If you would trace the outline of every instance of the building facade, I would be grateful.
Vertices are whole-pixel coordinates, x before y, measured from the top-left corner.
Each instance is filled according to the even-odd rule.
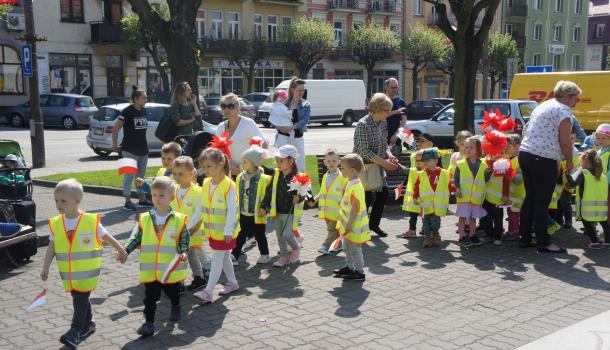
[[[590,2],[587,42],[587,52],[586,69],[590,71],[606,70],[610,70],[610,3],[607,1],[594,0]]]

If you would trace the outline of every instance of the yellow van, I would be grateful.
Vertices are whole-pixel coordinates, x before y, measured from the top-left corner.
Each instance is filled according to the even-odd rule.
[[[598,125],[604,123],[610,123],[610,71],[593,71],[589,72],[568,72],[546,73],[530,73],[518,74],[514,77],[510,91],[509,99],[526,99],[533,100],[540,103],[553,97],[553,89],[558,80],[568,80],[576,83],[582,89],[582,93],[574,109],[574,113],[583,129],[590,131],[595,130]]]

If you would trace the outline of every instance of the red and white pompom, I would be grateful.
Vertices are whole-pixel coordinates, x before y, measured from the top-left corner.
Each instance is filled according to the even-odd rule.
[[[488,155],[498,157],[503,153],[506,148],[508,142],[506,135],[498,131],[494,130],[493,131],[489,131],[484,134],[485,141],[482,146],[483,151]]]
[[[311,189],[311,179],[307,174],[303,173],[299,173],[294,176],[289,184],[289,191],[296,191],[299,196],[305,197]]]
[[[211,147],[218,149],[222,152],[227,156],[230,161],[231,159],[231,152],[230,147],[233,143],[234,142],[230,139],[228,131],[221,132],[221,136],[213,135],[212,140],[208,145]]]
[[[506,174],[509,169],[511,169],[511,164],[509,160],[504,158],[503,158],[496,160],[493,164],[493,171],[495,175],[502,175]]]
[[[398,132],[397,137],[402,141],[406,143],[410,146],[414,145],[415,140],[414,136],[411,130],[405,129],[401,127]]]
[[[261,137],[257,136],[253,136],[249,141],[248,144],[251,145],[252,148],[257,147],[263,148],[264,141]]]

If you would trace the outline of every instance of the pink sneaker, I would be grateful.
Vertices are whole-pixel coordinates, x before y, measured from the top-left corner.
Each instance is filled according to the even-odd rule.
[[[412,230],[409,230],[407,231],[401,235],[401,238],[409,238],[416,237],[416,232]]]
[[[298,248],[300,249],[293,249],[290,254],[290,263],[295,263],[299,260],[300,250],[302,249]]]
[[[196,298],[203,303],[212,303],[213,299],[213,296],[204,289],[198,292],[193,294],[195,298]]]
[[[278,267],[282,267],[289,263],[289,258],[284,256],[280,256],[277,261],[274,262],[273,266]]]
[[[239,290],[239,286],[237,282],[227,282],[224,287],[219,293],[221,295],[227,295],[235,291]]]

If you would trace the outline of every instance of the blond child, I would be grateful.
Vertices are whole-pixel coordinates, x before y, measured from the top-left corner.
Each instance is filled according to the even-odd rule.
[[[172,178],[173,172],[172,172],[175,159],[176,159],[182,155],[182,148],[178,143],[174,142],[170,142],[164,144],[161,149],[161,156],[162,166],[158,170],[155,177],[166,176]],[[149,186],[145,184],[145,179],[138,177],[135,179],[137,186],[141,187],[145,192],[150,192]]]
[[[467,156],[464,145],[466,139],[473,136],[471,132],[467,131],[460,131],[456,136],[454,142],[458,148],[458,152],[454,152],[451,156],[448,170],[449,170],[451,176],[453,176],[456,168],[459,161],[466,158]]]
[[[519,239],[520,221],[520,212],[525,196],[525,186],[523,182],[523,177],[518,158],[519,149],[521,141],[521,137],[516,134],[508,134],[507,139],[508,143],[505,152],[505,157],[511,160],[511,167],[515,170],[515,174],[509,185],[509,201],[512,206],[507,209],[508,225],[508,231],[502,236],[502,240],[510,241]]]
[[[60,337],[60,342],[67,346],[76,348],[84,338],[95,332],[96,324],[93,320],[90,299],[90,294],[97,286],[102,265],[102,252],[104,243],[110,244],[117,252],[117,260],[123,263],[127,259],[127,254],[120,244],[101,224],[99,215],[84,212],[79,209],[83,196],[83,187],[76,179],[68,179],[58,183],[54,190],[55,205],[60,214],[49,219],[48,223],[51,233],[40,276],[42,281],[47,281],[49,273],[49,267],[55,257],[65,291],[71,294],[73,302],[73,315],[70,330]]]
[[[230,161],[226,155],[218,149],[210,147],[204,150],[199,157],[199,163],[203,171],[207,176],[203,183],[200,203],[202,215],[202,226],[212,252],[210,274],[206,288],[193,295],[203,303],[211,303],[213,299],[213,291],[223,271],[227,279],[226,285],[218,294],[227,295],[238,290],[239,286],[235,276],[233,264],[231,258],[231,251],[236,247],[236,241],[240,228],[239,224],[238,197],[235,184],[228,175],[230,174]]]
[[[364,266],[364,260],[361,247],[371,240],[368,222],[368,218],[365,200],[365,193],[364,188],[358,176],[364,166],[362,158],[356,154],[347,154],[341,161],[341,171],[343,175],[348,181],[340,203],[340,214],[337,223],[337,229],[343,238],[343,244],[346,257],[346,266],[341,269],[333,271],[335,276],[344,280],[365,281]]]
[[[319,209],[319,218],[325,221],[327,228],[327,235],[322,245],[317,251],[325,255],[330,253],[329,249],[332,243],[339,237],[339,233],[336,228],[339,216],[340,202],[347,180],[338,169],[340,162],[338,151],[334,148],[330,148],[326,150],[324,157],[324,164],[328,170],[323,176],[319,193],[314,202],[310,202],[310,207],[318,203]],[[341,248],[338,248],[336,252]]]

